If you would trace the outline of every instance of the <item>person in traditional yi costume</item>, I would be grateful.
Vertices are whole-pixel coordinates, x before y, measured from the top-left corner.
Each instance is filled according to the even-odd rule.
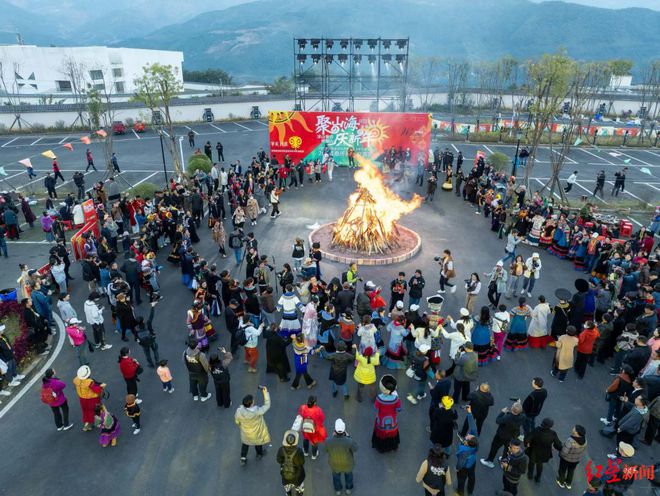
[[[299,334],[302,330],[300,322],[298,318],[298,312],[304,312],[304,306],[293,290],[293,286],[289,283],[285,288],[285,293],[278,299],[277,308],[282,314],[282,319],[280,323],[279,332],[281,336],[285,338],[290,336]]]
[[[107,445],[116,446],[118,437],[121,431],[119,422],[115,415],[109,412],[103,403],[96,406],[95,415],[95,424],[100,428],[99,442],[104,449]]]
[[[532,246],[538,246],[542,230],[543,223],[545,222],[545,218],[537,212],[531,219],[531,225],[530,230],[527,236],[526,243]]]
[[[598,233],[593,233],[590,238],[587,242],[585,252],[584,272],[590,274],[594,269],[598,260],[599,253],[601,248],[601,244]]]
[[[580,271],[584,270],[584,266],[586,253],[587,249],[587,244],[589,240],[589,236],[585,230],[580,231],[582,232],[577,232],[574,236],[574,244],[569,252],[573,251],[573,259],[574,269]]]
[[[278,333],[276,324],[271,324],[270,327],[263,332],[263,336],[266,341],[266,360],[267,364],[266,373],[275,373],[278,375],[280,382],[289,382],[291,369],[286,350],[292,341],[291,337],[283,337]]]
[[[471,340],[474,350],[477,354],[479,366],[484,366],[489,362],[495,360],[498,355],[498,351],[494,344],[492,329],[493,322],[490,313],[489,307],[483,306],[480,312],[479,318],[474,318],[474,326],[471,332]]]
[[[245,210],[247,216],[250,220],[252,226],[257,225],[257,219],[259,212],[260,208],[258,203],[255,197],[250,193]]]
[[[558,288],[555,292],[555,297],[559,300],[553,309],[553,319],[551,325],[551,335],[552,341],[549,345],[554,346],[559,337],[566,333],[566,329],[569,324],[570,308],[571,292],[564,288]]]
[[[518,232],[520,237],[526,238],[527,233],[529,225],[527,219],[528,213],[526,209],[521,209],[518,213],[514,221],[514,227]]]
[[[538,304],[532,309],[531,318],[528,329],[528,340],[530,348],[539,348],[544,349],[552,339],[548,334],[548,319],[551,314],[551,309],[544,296],[540,295],[538,298]]]
[[[611,255],[613,251],[613,246],[609,238],[606,238],[602,243],[600,249],[596,262],[592,270],[592,274],[602,280],[606,280],[609,270],[609,262]]]
[[[402,369],[406,367],[405,361],[406,355],[406,349],[404,343],[404,337],[409,334],[409,330],[405,325],[405,318],[398,316],[391,321],[386,327],[390,334],[390,338],[386,349],[385,356],[381,363],[390,369]]]
[[[567,257],[570,240],[570,226],[563,214],[562,214],[558,222],[553,236],[552,245],[548,251],[561,259],[565,259]]]
[[[386,374],[381,379],[379,385],[380,392],[376,397],[374,405],[377,412],[372,437],[372,447],[381,453],[389,452],[398,448],[400,441],[398,425],[398,415],[401,410],[401,402],[396,390],[397,386],[397,381],[393,376]]]
[[[531,309],[526,303],[526,298],[520,296],[519,300],[519,304],[510,310],[511,318],[509,329],[504,346],[510,351],[516,351],[528,348],[527,320],[531,315]]]
[[[214,332],[209,318],[204,314],[203,309],[204,303],[200,300],[194,300],[191,308],[187,312],[187,325],[190,335],[196,339],[198,347],[203,351],[209,350],[209,338],[216,334]]]
[[[539,239],[539,247],[546,249],[552,244],[554,234],[556,226],[556,223],[554,219],[550,218],[545,223],[542,229],[541,235]]]
[[[316,347],[318,340],[318,331],[319,327],[317,306],[319,301],[318,296],[312,296],[309,302],[304,308],[302,326],[302,332],[304,336],[306,345],[312,348]]]

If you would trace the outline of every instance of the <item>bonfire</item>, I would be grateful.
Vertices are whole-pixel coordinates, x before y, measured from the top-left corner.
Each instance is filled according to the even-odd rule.
[[[381,254],[389,252],[399,246],[398,240],[399,234],[396,223],[402,216],[411,212],[420,206],[423,198],[415,193],[411,201],[405,201],[387,187],[384,183],[382,175],[374,163],[360,156],[356,156],[360,168],[354,173],[354,178],[358,184],[358,188],[349,198],[348,207],[338,220],[333,230],[332,246],[340,246],[349,250],[369,254]]]

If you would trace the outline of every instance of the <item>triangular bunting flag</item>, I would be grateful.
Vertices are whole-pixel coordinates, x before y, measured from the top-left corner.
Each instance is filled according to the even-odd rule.
[[[651,171],[647,168],[643,167],[639,169],[640,171],[641,172],[645,174],[652,175]]]
[[[73,145],[70,143],[66,143],[62,145],[62,146],[70,151],[73,151]]]
[[[107,135],[106,131],[101,129],[102,130],[97,130],[95,133],[100,136],[103,137],[107,137]]]
[[[0,167],[0,175],[5,176],[7,176],[8,175],[4,168],[5,167]]]
[[[41,155],[47,158],[51,159],[55,159],[56,157],[52,150],[47,150],[43,152],[42,151]]]
[[[88,145],[91,143],[91,139],[87,136],[84,136],[80,138],[80,141],[85,144]]]
[[[624,163],[629,164],[631,160],[632,159],[626,159],[625,158]]]
[[[575,141],[573,146],[577,147],[578,146],[582,143],[582,138],[581,140],[578,136]]]
[[[26,158],[24,159],[18,161],[18,162],[26,167],[32,167],[31,161],[30,158]]]

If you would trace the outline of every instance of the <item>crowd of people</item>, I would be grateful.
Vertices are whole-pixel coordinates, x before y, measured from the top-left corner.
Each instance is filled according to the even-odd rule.
[[[294,391],[305,385],[310,392],[319,385],[310,373],[310,361],[327,361],[332,396],[375,406],[371,446],[380,454],[399,449],[399,423],[403,397],[412,407],[428,402],[427,431],[431,447],[424,455],[416,479],[427,495],[444,495],[451,485],[459,495],[484,494],[485,488],[477,488],[478,451],[482,467],[502,470],[502,495],[516,495],[523,476],[539,485],[544,466],[556,455],[559,460],[556,484],[571,490],[576,466],[586,464],[587,437],[599,435],[576,423],[569,432],[556,433],[552,416],[545,410],[547,380],[565,381],[570,370],[583,381],[590,366],[608,362],[613,381],[607,392],[608,408],[600,435],[613,437],[611,457],[633,463],[637,443],[654,444],[660,434],[660,338],[657,319],[660,306],[659,249],[646,229],[619,243],[617,226],[596,221],[590,208],[574,213],[537,194],[527,199],[525,189],[479,160],[466,175],[460,153],[453,173],[454,156],[437,150],[424,173],[430,184],[445,172],[445,184],[455,182],[455,192],[487,218],[505,246],[490,272],[469,274],[457,266],[448,247],[437,259],[438,275],[398,272],[388,285],[363,280],[355,263],[345,268],[340,277],[324,278],[321,247],[292,239],[290,260],[278,266],[246,224],[256,225],[263,214],[278,218],[281,193],[303,186],[306,172],[304,164],[269,162],[261,149],[244,171],[239,161],[224,169],[224,150],[218,147],[218,161],[208,173],[198,171],[189,178],[172,179],[167,189],[149,198],[108,197],[97,189],[94,198],[99,220],[99,236],[86,232],[81,269],[88,290],[83,304],[84,322],[69,300],[70,257],[62,235],[50,250],[50,275],[21,266],[18,297],[39,352],[48,353],[55,329],[53,307],[57,308],[80,366],[72,383],[80,404],[84,431],[97,430],[101,447],[117,446],[123,421],[104,399],[106,384],[95,377],[91,354],[113,349],[105,332],[112,327],[121,339],[117,370],[127,386],[122,409],[136,436],[142,432],[139,378],[146,372],[135,352],[138,346],[164,393],[173,393],[175,382],[168,359],[161,358],[153,319],[162,296],[161,271],[173,269],[159,265],[158,254],[165,251],[169,265],[179,267],[182,282],[192,295],[185,312],[187,345],[181,351],[192,401],[205,402],[214,397],[219,408],[233,407],[232,376],[244,372],[236,364],[242,352],[247,374],[275,374]],[[286,431],[276,455],[285,492],[292,495],[304,492],[305,466],[326,452],[336,495],[354,491],[354,455],[358,448],[342,418],[328,421],[316,395],[310,394]],[[489,411],[496,403],[482,368],[501,360],[507,351],[521,352],[530,347],[555,347],[548,377],[532,377],[530,391],[493,416]],[[268,388],[261,386],[262,402],[250,394],[240,395],[234,417],[241,439],[240,464],[247,465],[250,445],[261,460],[271,439],[267,419],[272,400]],[[576,280],[574,288],[557,288],[553,300],[536,292],[545,256],[567,258],[586,275]],[[43,377],[41,399],[52,411],[57,431],[72,428],[65,391],[68,381],[49,368]],[[590,479],[584,494],[624,495],[635,479],[612,480],[601,474]],[[456,317],[438,309],[422,312],[424,296],[448,297],[459,290],[465,300]],[[205,229],[223,259],[231,247],[236,265],[210,263],[195,250]],[[487,453],[479,439],[485,421],[494,419],[496,430]],[[307,180],[320,182],[331,170],[313,165]],[[11,344],[0,338],[0,360],[12,364]],[[539,248],[527,260],[516,253],[520,242]],[[20,380],[14,363],[3,374],[14,387]],[[484,277],[489,305],[477,307]],[[147,319],[136,314],[144,296],[148,303]],[[266,370],[258,370],[261,351],[265,351]],[[434,278],[439,276],[439,289],[429,290]],[[515,367],[516,355],[503,359]]]

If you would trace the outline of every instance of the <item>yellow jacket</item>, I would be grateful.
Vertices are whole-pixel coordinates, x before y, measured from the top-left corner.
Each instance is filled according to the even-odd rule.
[[[73,379],[73,383],[76,389],[76,392],[80,398],[87,399],[97,398],[102,394],[102,390],[93,380],[89,378],[80,380],[77,376]]]
[[[370,357],[370,363],[368,362],[368,358],[356,351],[356,355],[357,366],[354,373],[354,379],[357,383],[366,385],[376,383],[376,377],[375,366],[379,365],[379,354],[376,353]]]

